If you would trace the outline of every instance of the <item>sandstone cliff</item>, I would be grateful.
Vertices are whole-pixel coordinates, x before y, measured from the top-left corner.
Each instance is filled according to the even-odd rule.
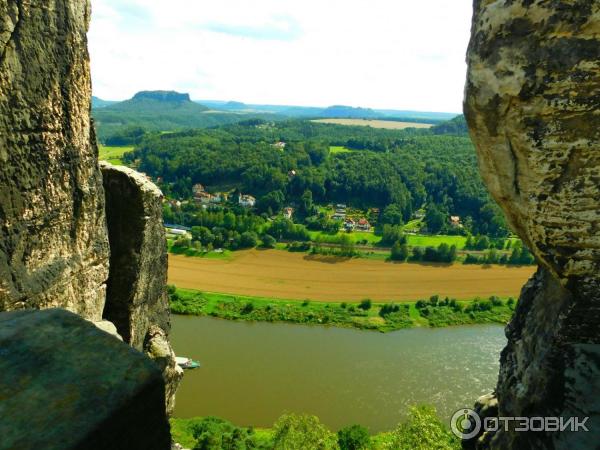
[[[539,271],[523,290],[515,316],[507,328],[508,345],[502,353],[500,374],[497,388],[498,412],[501,416],[590,416],[591,433],[520,433],[502,431],[482,437],[481,448],[594,448],[600,440],[600,235],[600,4],[593,0],[559,1],[507,0],[500,1],[476,0],[468,59],[468,76],[465,99],[465,113],[478,154],[482,173],[491,193],[500,204],[513,228],[532,250],[540,265]]]
[[[95,323],[104,320],[102,327],[109,330],[111,320],[125,341],[155,357],[167,381],[167,405],[172,409],[174,392],[181,375],[168,342],[169,312],[165,290],[167,262],[159,190],[132,171],[106,167],[104,183],[98,160],[98,149],[90,117],[91,85],[86,35],[91,13],[89,0],[0,0],[0,311],[57,307],[67,309]]]

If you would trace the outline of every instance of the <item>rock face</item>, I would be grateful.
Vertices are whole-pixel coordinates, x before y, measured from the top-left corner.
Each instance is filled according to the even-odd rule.
[[[104,200],[101,175],[97,167],[97,150],[89,113],[91,92],[86,35],[90,14],[89,2],[60,0],[32,1],[0,0],[0,310],[27,308],[64,307],[92,320],[101,320],[105,295],[105,281],[108,275],[107,257],[109,253],[104,214]]]
[[[144,351],[157,362],[163,372],[167,386],[167,406],[169,413],[173,412],[176,389],[184,373],[175,362],[175,355],[168,342],[168,333],[170,329],[168,297],[166,292],[167,272],[167,259],[166,240],[162,217],[162,192],[142,175],[125,167],[116,167],[102,161],[101,165],[106,195],[106,212],[111,252],[106,304],[104,311],[104,318],[114,323],[123,339],[139,350]]]
[[[99,330],[91,323],[74,314],[63,310],[52,309],[41,311],[19,311],[0,314],[0,418],[0,449],[54,449],[58,450],[79,449],[93,450],[116,449],[170,449],[169,426],[163,405],[165,393],[160,371],[151,361],[117,339]]]
[[[502,353],[497,395],[499,416],[537,416],[588,417],[589,433],[530,433],[503,431],[483,437],[479,445],[483,448],[594,448],[600,440],[600,192],[600,4],[595,0],[555,1],[515,0],[493,1],[476,0],[468,59],[468,76],[465,98],[465,113],[478,154],[482,173],[491,193],[503,209],[511,225],[536,256],[541,268],[524,288],[514,318],[507,328],[508,345]]]
[[[110,273],[107,285],[107,298],[104,310],[104,318],[114,323],[120,335],[135,348],[142,349],[150,324],[156,324],[168,332],[170,328],[169,316],[164,313],[168,310],[168,299],[166,289],[168,263],[165,232],[162,220],[162,192],[142,175],[125,167],[117,167],[102,161],[101,166],[106,196],[106,212],[111,253],[110,258]]]
[[[93,322],[110,333],[119,335],[138,350],[144,351],[149,342],[160,340],[161,352],[154,351],[167,383],[167,405],[172,409],[176,387],[181,375],[168,342],[169,312],[165,289],[167,261],[161,213],[161,195],[157,188],[134,171],[106,166],[104,184],[98,161],[98,150],[90,115],[91,87],[86,35],[90,18],[90,0],[0,0],[0,311],[57,307],[69,310]]]

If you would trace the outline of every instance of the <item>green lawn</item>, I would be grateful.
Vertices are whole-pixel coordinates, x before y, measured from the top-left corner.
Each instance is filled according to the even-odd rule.
[[[344,234],[346,234],[356,243],[366,240],[369,245],[375,245],[381,241],[381,236],[378,236],[373,233],[356,231],[351,233],[339,232],[334,235],[322,232],[323,231],[309,231],[311,240],[316,240],[319,236],[323,239],[325,243],[337,243],[337,239]]]
[[[99,159],[104,160],[114,165],[124,165],[122,159],[121,159],[124,154],[128,152],[133,151],[134,147],[111,147],[100,145],[99,148]]]
[[[465,245],[467,239],[463,236],[456,236],[436,235],[432,236],[426,235],[407,235],[408,245],[412,247],[418,246],[419,247],[436,247],[443,243],[450,245],[456,245],[457,249],[463,249]]]
[[[332,154],[347,153],[352,152],[352,150],[342,146],[330,146],[330,153]]]

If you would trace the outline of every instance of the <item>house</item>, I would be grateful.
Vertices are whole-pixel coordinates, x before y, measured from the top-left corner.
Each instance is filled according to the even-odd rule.
[[[294,178],[297,174],[296,170],[290,170],[288,173],[288,177],[290,178]]]
[[[355,221],[349,218],[347,219],[346,219],[344,223],[344,227],[347,231],[351,231],[355,229],[355,225],[356,225]]]
[[[361,218],[358,222],[356,226],[356,228],[362,231],[370,231],[371,227],[371,226],[367,219],[363,218]]]
[[[460,216],[450,216],[450,225],[455,228],[461,228],[463,227]]]
[[[294,209],[290,207],[286,207],[283,211],[283,214],[286,219],[291,220],[293,215]]]
[[[279,150],[284,150],[286,146],[286,143],[281,141],[272,144],[272,146]]]
[[[199,184],[194,184],[196,185],[193,185],[192,189],[194,196],[200,195],[201,193],[205,192],[205,189],[203,185]]]
[[[342,212],[337,212],[331,216],[331,219],[334,220],[344,220],[346,216],[346,214]]]
[[[194,200],[198,203],[200,203],[205,205],[209,203],[213,202],[214,196],[211,194],[207,192],[202,191],[197,194],[197,196],[195,193]]]
[[[256,203],[256,200],[253,196],[249,195],[244,195],[240,193],[239,196],[238,201],[241,206],[248,207],[254,207]]]
[[[336,207],[338,209],[344,210],[346,209],[346,205],[344,204],[337,204]]]

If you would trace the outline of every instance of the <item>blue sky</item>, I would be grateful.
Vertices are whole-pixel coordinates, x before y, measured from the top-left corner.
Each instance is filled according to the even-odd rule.
[[[190,93],[193,99],[235,100],[250,103],[326,106],[336,104],[381,108],[460,112],[466,67],[464,62],[470,27],[472,0],[168,0],[92,0],[93,15],[89,36],[94,94],[104,99],[126,99],[139,90],[170,89]]]

